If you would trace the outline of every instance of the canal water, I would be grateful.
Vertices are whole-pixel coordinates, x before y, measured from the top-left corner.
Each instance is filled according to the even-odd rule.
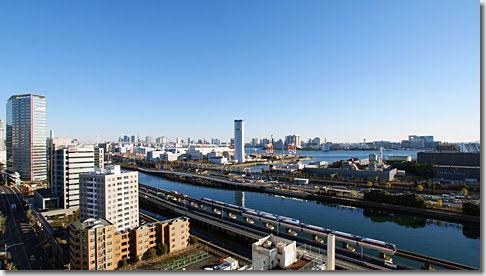
[[[480,268],[480,225],[468,225],[408,215],[398,214],[370,209],[365,209],[333,204],[329,204],[254,192],[232,190],[198,186],[186,183],[170,181],[160,177],[139,173],[139,182],[148,185],[166,190],[173,190],[198,199],[205,197],[249,208],[298,219],[304,223],[375,239],[396,244],[397,248]],[[341,152],[309,152],[314,154],[316,159],[330,162],[355,157],[362,159],[367,157],[370,152],[354,151]],[[394,256],[396,262],[418,268],[421,264]],[[364,250],[365,254],[376,255],[376,252]],[[415,154],[411,151],[405,151],[414,158]],[[398,151],[392,151],[391,154],[403,154]],[[361,252],[358,247],[356,252]],[[311,156],[307,152],[305,156]]]

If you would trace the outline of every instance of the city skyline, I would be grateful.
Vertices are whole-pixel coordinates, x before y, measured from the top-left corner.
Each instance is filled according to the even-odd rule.
[[[412,135],[433,135],[437,141],[456,142],[474,142],[480,140],[479,43],[479,9],[477,1],[409,1],[402,3],[375,1],[332,2],[322,1],[292,1],[187,3],[151,1],[136,4],[122,1],[97,3],[95,7],[86,4],[58,2],[48,5],[31,1],[28,5],[12,2],[2,3],[0,23],[7,27],[0,31],[7,42],[1,45],[2,59],[0,90],[4,91],[4,104],[0,106],[0,120],[6,121],[6,101],[12,95],[33,93],[46,96],[46,114],[47,130],[54,130],[57,137],[72,137],[84,142],[117,141],[119,136],[129,135],[176,138],[217,138],[228,142],[232,137],[234,119],[245,120],[245,143],[254,137],[269,138],[271,134],[278,139],[291,134],[300,134],[304,141],[315,136],[332,142],[401,141]]]

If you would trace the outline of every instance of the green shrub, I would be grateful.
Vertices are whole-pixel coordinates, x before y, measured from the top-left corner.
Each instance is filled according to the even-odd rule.
[[[476,216],[480,216],[480,206],[471,202],[465,202],[467,203],[463,203],[463,207],[462,210],[463,214],[471,215]]]

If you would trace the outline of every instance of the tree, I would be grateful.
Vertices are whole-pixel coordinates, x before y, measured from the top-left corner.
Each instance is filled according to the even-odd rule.
[[[465,196],[466,195],[468,194],[468,190],[465,188],[464,187],[461,191],[461,194]]]
[[[144,260],[155,258],[157,255],[155,247],[153,247],[149,249],[144,253],[144,258],[142,259],[146,259]]]
[[[443,200],[438,200],[436,205],[438,206],[436,207],[442,207],[443,206],[442,201]]]
[[[462,210],[463,214],[478,216],[480,216],[480,206],[471,202],[466,202],[462,204],[464,205],[463,206]]]
[[[156,250],[158,256],[163,255],[167,253],[169,249],[169,248],[168,244],[164,243],[164,244],[159,243],[158,245],[157,243]]]
[[[126,258],[121,259],[118,263],[118,267],[125,267],[129,264],[128,263]]]
[[[199,243],[198,242],[198,238],[195,236],[191,235],[189,238],[189,242],[191,245]]]
[[[385,188],[389,189],[390,187],[391,189],[391,185],[388,181],[385,185]]]
[[[132,262],[134,264],[138,263],[140,261],[140,257],[137,255],[136,254]]]
[[[416,188],[417,191],[419,192],[423,191],[423,187],[420,185],[419,184]]]
[[[372,187],[372,182],[370,181],[368,181],[367,184],[368,187]]]

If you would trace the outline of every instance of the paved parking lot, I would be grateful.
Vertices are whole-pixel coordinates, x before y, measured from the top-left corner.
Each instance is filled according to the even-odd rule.
[[[211,255],[211,256],[198,262],[191,264],[185,267],[186,270],[204,270],[204,268],[209,267],[213,267],[220,264],[220,257],[214,256],[215,255]]]

